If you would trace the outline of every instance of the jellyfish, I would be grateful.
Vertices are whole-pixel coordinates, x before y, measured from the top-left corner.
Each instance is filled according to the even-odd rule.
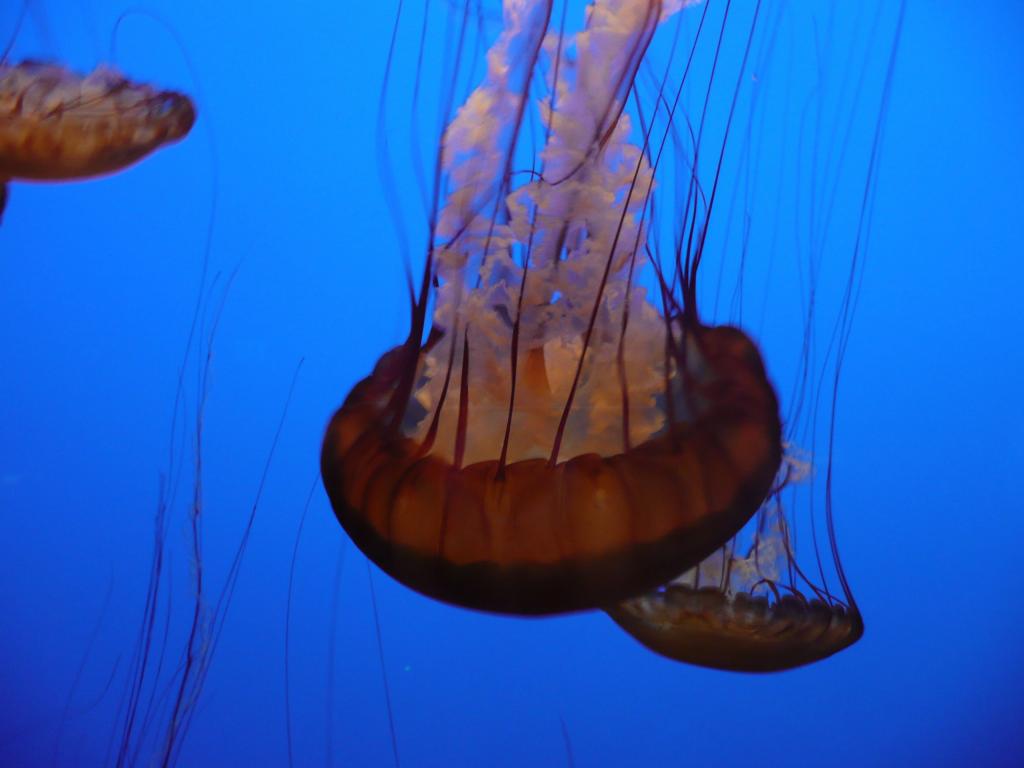
[[[864,633],[864,622],[839,564],[842,597],[833,594],[802,571],[794,555],[790,533],[780,502],[775,498],[758,512],[754,541],[744,554],[727,545],[659,590],[605,609],[610,617],[641,644],[667,658],[701,666],[732,671],[757,672],[782,671],[825,659],[857,642]],[[830,528],[830,545],[835,542]]]
[[[903,5],[898,10],[871,141],[867,147],[863,190],[857,190],[861,207],[855,230],[853,252],[836,322],[823,358],[815,363],[810,353],[810,336],[806,335],[797,380],[812,383],[813,395],[800,386],[783,434],[786,452],[776,485],[750,523],[723,547],[658,589],[605,608],[605,612],[638,643],[669,659],[710,668],[744,672],[774,672],[819,662],[857,643],[864,634],[865,623],[842,564],[837,540],[832,490],[837,403],[844,354],[850,335],[860,274],[858,264],[870,212],[870,201],[903,17]],[[816,425],[820,417],[826,447],[819,462],[801,447],[801,442],[818,440]],[[815,325],[815,301],[807,302],[806,333]],[[808,274],[814,277],[820,267],[812,253]],[[819,518],[824,509],[824,542]],[[795,532],[799,523],[804,528],[799,538]],[[797,546],[798,537],[802,543],[802,557]],[[828,413],[819,415],[819,403]]]
[[[57,64],[26,61],[16,64],[0,63],[0,217],[5,209],[8,181],[62,181],[92,178],[115,173],[135,163],[162,146],[184,139],[195,121],[195,109],[190,97],[177,92],[158,90],[149,85],[129,80],[111,68],[101,66],[84,76]]]
[[[691,183],[678,247],[666,257],[650,244],[649,229],[658,152],[670,130],[655,135],[652,114],[635,122],[625,106],[657,27],[690,3],[649,0],[597,0],[587,8],[584,27],[575,35],[553,32],[550,0],[505,0],[502,31],[488,53],[486,75],[450,120],[439,144],[424,268],[412,295],[410,330],[405,342],[382,356],[371,374],[355,385],[327,427],[322,448],[322,478],[339,523],[365,554],[392,577],[427,596],[474,609],[525,615],[548,614],[604,607],[653,589],[694,566],[728,541],[759,508],[772,487],[782,456],[779,404],[756,343],[738,327],[705,325],[697,308],[697,280],[714,192]],[[671,126],[671,93],[654,107]],[[652,285],[639,279],[646,268],[656,275]],[[539,82],[545,93],[535,102],[531,94]]]

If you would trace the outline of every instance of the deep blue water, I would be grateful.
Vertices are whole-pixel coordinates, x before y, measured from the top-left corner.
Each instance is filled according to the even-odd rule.
[[[348,390],[408,330],[399,235],[422,251],[423,225],[409,147],[416,130],[429,158],[431,125],[407,125],[417,29],[405,19],[387,103],[392,176],[381,180],[376,117],[395,4],[147,2],[157,16],[131,15],[111,40],[122,2],[35,0],[12,57],[46,56],[82,69],[113,58],[129,75],[196,93],[201,117],[190,138],[119,175],[85,184],[13,186],[0,241],[0,766],[112,764],[151,562],[155,510],[171,447],[183,467],[168,518],[167,558],[158,627],[171,615],[163,680],[167,680],[184,647],[194,570],[186,512],[192,488],[193,444],[172,441],[175,392],[208,246],[207,298],[183,386],[186,399],[176,434],[193,436],[201,366],[216,316],[202,433],[204,585],[215,603],[252,508],[295,372],[302,361],[213,661],[177,763],[182,766],[287,765],[284,614],[296,532],[311,486],[314,490],[294,567],[290,657],[293,764],[391,765],[392,752],[366,560],[345,539],[316,480],[322,427]],[[1024,363],[1021,248],[1024,100],[1024,14],[1016,3],[944,4],[909,1],[873,189],[873,218],[839,402],[835,500],[840,548],[868,629],[859,644],[817,665],[765,677],[716,672],[669,662],[645,650],[599,613],[530,621],[479,614],[433,602],[373,571],[384,659],[402,765],[565,766],[564,722],[577,766],[678,765],[1019,765],[1022,747],[1021,572]],[[765,2],[766,28],[780,30],[774,48],[754,47],[764,120],[742,120],[729,152],[756,147],[755,183],[738,197],[754,214],[743,308],[785,398],[795,362],[803,283],[783,265],[823,232],[822,318],[833,317],[850,257],[897,9],[888,3],[832,4]],[[162,687],[137,762],[149,766],[162,737]],[[725,228],[713,249],[728,273],[740,241]],[[423,104],[437,103],[435,61],[424,63]],[[387,181],[396,192],[404,228],[397,229],[382,190]],[[0,13],[0,36],[13,30],[18,4],[8,0]],[[433,40],[442,40],[446,4],[435,2]],[[786,150],[822,160],[816,171],[787,159]],[[723,298],[716,316],[735,319],[738,309]],[[731,34],[726,53],[736,59],[743,37]],[[779,271],[763,273],[773,250]],[[851,96],[863,74],[862,102]]]

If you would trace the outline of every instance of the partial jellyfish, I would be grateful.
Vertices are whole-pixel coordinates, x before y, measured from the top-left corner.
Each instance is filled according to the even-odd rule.
[[[856,302],[880,145],[902,25],[903,9],[899,5],[889,56],[879,58],[881,86],[880,103],[871,101],[866,113],[875,123],[865,150],[866,166],[856,170],[860,208],[851,245],[852,257],[839,304],[838,318],[823,352],[812,353],[820,264],[812,253],[804,274],[812,283],[805,307],[804,338],[792,411],[784,421],[786,454],[777,485],[747,527],[709,557],[654,591],[605,608],[608,615],[642,645],[669,659],[716,669],[749,672],[781,671],[820,661],[854,644],[864,635],[864,621],[842,564],[837,541],[832,495],[836,408],[842,368]],[[840,112],[847,143],[859,93],[852,104],[844,103]],[[810,184],[835,189],[843,162],[838,163],[824,184],[811,173]],[[803,451],[816,440],[826,443],[819,456]],[[814,92],[825,90],[820,75]],[[813,118],[822,123],[820,105]],[[824,509],[824,527],[818,513]]]
[[[735,543],[726,546],[661,589],[606,609],[611,618],[644,646],[670,659],[718,669],[752,672],[779,671],[805,665],[829,657],[858,641],[864,632],[863,620],[838,561],[838,550],[832,549],[839,571],[842,596],[835,595],[802,570],[795,556],[792,541],[780,501],[774,500],[759,511],[749,549],[741,554]],[[830,528],[829,541],[834,546],[834,536]]]
[[[486,75],[447,125],[440,145],[430,200],[430,232],[419,286],[410,285],[411,327],[405,343],[383,355],[372,374],[356,385],[328,425],[322,448],[322,477],[338,520],[362,551],[393,578],[427,595],[466,607],[517,614],[545,614],[603,607],[654,589],[698,564],[729,541],[761,506],[775,480],[783,454],[779,403],[755,343],[737,327],[705,325],[698,310],[697,282],[718,184],[703,189],[692,173],[686,204],[679,209],[675,247],[667,256],[651,242],[655,171],[669,135],[678,141],[673,92],[664,91],[646,115],[625,110],[657,27],[690,3],[649,0],[598,0],[587,8],[583,30],[572,36],[553,26],[551,1],[505,0],[503,30],[488,53]]]
[[[159,148],[186,137],[197,117],[192,100],[186,95],[129,80],[110,67],[100,66],[85,76],[57,64],[32,61],[11,64],[0,60],[0,218],[7,200],[7,181],[66,181],[93,178],[118,172],[137,162]]]

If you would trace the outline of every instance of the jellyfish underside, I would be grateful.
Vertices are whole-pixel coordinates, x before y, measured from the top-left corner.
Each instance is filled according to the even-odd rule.
[[[88,75],[81,75],[56,64],[26,61],[15,65],[0,63],[0,184],[5,185],[0,195],[0,212],[2,216],[7,181],[65,181],[92,178],[117,172],[135,163],[162,146],[179,140],[189,133],[195,119],[195,109],[189,97],[173,91],[160,91],[148,85],[128,80],[111,69],[100,66]]]
[[[673,660],[723,670],[753,672],[768,672],[786,670],[822,660],[855,643],[863,635],[864,623],[856,605],[847,594],[845,600],[835,597],[823,587],[795,588],[798,582],[810,585],[793,561],[788,528],[780,506],[775,502],[765,505],[758,517],[758,538],[744,557],[736,554],[734,548],[726,546],[662,588],[604,609],[619,626],[649,649]],[[786,580],[785,571],[797,568],[797,579]]]
[[[402,347],[382,359],[373,375],[357,385],[328,427],[323,454],[323,478],[340,523],[366,554],[392,576],[425,594],[468,607],[521,614],[551,613],[598,607],[654,588],[716,549],[747,520],[770,486],[780,459],[777,406],[755,348],[740,332],[730,328],[701,328],[707,349],[718,347],[705,410],[694,420],[669,427],[631,449],[606,455],[588,451],[554,464],[546,458],[526,457],[503,464],[496,457],[460,466],[440,452],[424,452],[424,442],[392,430],[388,402],[401,375]],[[502,435],[492,435],[498,449]]]
[[[831,656],[856,642],[863,634],[863,622],[858,612],[820,600],[791,595],[783,596],[772,604],[767,596],[755,596],[742,592],[728,596],[715,587],[695,588],[684,585],[668,585],[664,590],[627,601],[607,611],[616,623],[646,647],[670,659],[716,669],[751,672],[781,671],[809,664]]]

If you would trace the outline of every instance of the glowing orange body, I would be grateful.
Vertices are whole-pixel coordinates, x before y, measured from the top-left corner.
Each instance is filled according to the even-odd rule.
[[[755,346],[736,328],[698,328],[698,342],[713,372],[702,393],[708,402],[698,417],[615,456],[582,455],[554,465],[539,458],[508,463],[501,478],[497,459],[458,467],[437,456],[424,455],[417,442],[392,429],[388,401],[401,374],[401,349],[384,356],[373,374],[356,386],[330,422],[322,448],[322,475],[336,515],[353,540],[383,569],[409,587],[439,599],[478,609],[524,614],[541,614],[598,607],[642,593],[670,580],[722,545],[755,513],[774,479],[782,454],[777,400]]]

